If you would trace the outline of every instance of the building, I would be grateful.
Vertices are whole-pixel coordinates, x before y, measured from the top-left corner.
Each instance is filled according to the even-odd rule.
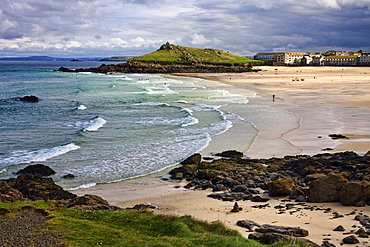
[[[324,65],[327,66],[355,66],[357,65],[358,57],[357,55],[343,55],[339,56],[331,56],[325,57],[324,61]]]
[[[370,52],[362,52],[360,56],[358,58],[358,64],[359,66],[363,66],[370,65]]]
[[[298,59],[302,59],[303,57],[303,53],[297,52],[287,52],[283,53],[275,53],[274,57],[274,61],[273,65],[294,65],[296,60]]]
[[[274,57],[275,53],[257,53],[254,57],[255,61],[256,60],[264,61],[267,65],[272,65],[274,60]]]

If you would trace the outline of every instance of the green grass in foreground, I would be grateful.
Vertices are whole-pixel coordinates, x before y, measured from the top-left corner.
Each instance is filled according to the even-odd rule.
[[[189,216],[180,217],[164,215],[156,215],[151,212],[130,210],[114,211],[83,211],[61,208],[54,208],[51,203],[39,202],[32,203],[22,203],[0,204],[0,208],[6,208],[11,211],[17,211],[23,206],[29,205],[37,208],[41,208],[49,212],[49,224],[51,228],[57,232],[66,232],[61,241],[68,246],[92,246],[96,245],[109,246],[144,246],[179,247],[202,246],[223,247],[227,246],[238,247],[246,246],[251,247],[261,247],[267,245],[262,245],[257,242],[243,238],[237,231],[228,229],[221,223],[208,223],[201,221],[195,220]],[[274,247],[306,247],[300,242],[294,241],[290,243],[278,243],[269,246]]]

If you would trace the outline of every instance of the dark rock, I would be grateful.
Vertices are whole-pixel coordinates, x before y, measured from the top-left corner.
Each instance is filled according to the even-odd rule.
[[[323,241],[323,244],[319,247],[336,247],[336,246],[328,241]]]
[[[156,209],[159,207],[152,205],[138,204],[131,208],[126,208],[128,209],[132,209],[136,210],[141,211],[149,209]]]
[[[341,134],[330,134],[329,137],[330,137],[334,140],[339,139],[350,139],[348,137]]]
[[[230,211],[233,212],[238,212],[242,211],[242,210],[241,206],[240,208],[237,202],[235,202],[232,210]]]
[[[199,153],[195,153],[197,154],[194,154],[183,161],[180,163],[183,165],[190,164],[194,164],[199,165],[201,161],[202,158],[200,154]]]
[[[230,158],[239,158],[243,157],[244,154],[241,152],[234,150],[227,150],[229,151],[225,151],[220,153],[215,154],[215,156],[225,157]]]
[[[271,182],[268,184],[268,188],[269,196],[274,197],[281,196],[285,196],[290,195],[294,187],[294,180],[293,180],[289,178],[281,178]]]
[[[254,231],[255,226],[256,227],[259,227],[260,225],[253,221],[249,220],[239,220],[237,223],[238,226],[245,228],[250,232]]]
[[[271,225],[265,224],[255,229],[256,232],[265,233],[275,233],[287,235],[297,237],[305,237],[309,235],[309,232],[306,230],[301,228],[295,227],[288,227]]]
[[[73,179],[76,177],[72,174],[68,174],[63,176],[62,177],[62,178],[67,179]]]
[[[355,235],[351,235],[347,237],[346,236],[343,240],[342,239],[343,243],[348,244],[355,244],[360,243],[356,236]]]
[[[243,185],[238,185],[232,188],[232,192],[244,192],[248,191],[248,187],[247,187]]]
[[[21,193],[8,185],[9,184],[4,181],[1,181],[0,179],[0,202],[3,203],[10,203],[23,200],[23,196],[22,193]]]
[[[251,239],[259,242],[263,244],[271,244],[282,241],[285,242],[289,241],[292,238],[286,235],[275,233],[252,233],[248,235],[248,239]]]
[[[344,232],[345,230],[345,228],[341,225],[337,226],[333,231],[340,231]]]
[[[350,182],[346,184],[345,185],[341,190],[340,193],[340,198],[339,198],[341,203],[346,206],[350,206],[354,205],[359,202],[363,202],[369,200],[370,198],[370,182],[366,181],[358,181],[354,182]]]
[[[81,197],[77,197],[73,200],[71,202],[69,206],[69,208],[77,209],[82,210],[119,210],[120,208],[115,206],[111,206],[107,201],[98,196],[94,195],[89,195],[87,194]]]
[[[39,98],[35,96],[31,95],[30,96],[26,96],[18,98],[16,98],[23,102],[34,103],[38,102],[39,100]]]
[[[333,173],[330,174],[320,179],[313,181],[309,184],[310,189],[309,192],[308,200],[312,202],[332,202],[339,201],[339,194],[342,189],[348,182],[348,180],[344,178],[341,174]]]
[[[49,167],[42,164],[38,164],[34,165],[30,165],[25,168],[20,170],[16,173],[17,175],[22,174],[27,174],[34,175],[38,174],[42,176],[50,176],[55,174],[55,171]]]
[[[72,199],[76,197],[76,195],[64,190],[61,186],[56,185],[52,179],[53,178],[44,178],[40,175],[21,175],[16,178],[5,180],[9,185],[22,193],[24,198],[27,198],[31,200],[55,200]]]
[[[269,198],[264,198],[260,196],[254,196],[248,199],[251,200],[253,202],[265,202],[269,201]]]

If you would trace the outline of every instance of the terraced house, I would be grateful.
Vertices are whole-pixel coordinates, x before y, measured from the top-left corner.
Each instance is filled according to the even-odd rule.
[[[304,66],[309,66],[307,65],[316,66],[370,66],[370,52],[361,52],[363,51],[355,52],[332,51],[328,51],[323,53],[317,53],[305,54],[298,52],[290,52],[268,53],[259,53],[254,56],[254,59],[259,60],[265,61],[267,65],[281,66],[285,65]]]

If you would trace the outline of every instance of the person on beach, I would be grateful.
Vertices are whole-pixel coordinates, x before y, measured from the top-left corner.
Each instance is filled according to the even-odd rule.
[[[273,101],[274,103],[275,100],[275,94],[272,95]]]

